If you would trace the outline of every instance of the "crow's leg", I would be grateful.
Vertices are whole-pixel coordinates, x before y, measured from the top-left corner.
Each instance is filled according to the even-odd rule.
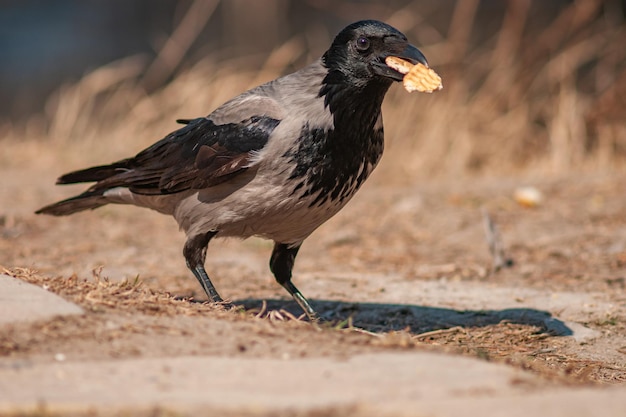
[[[210,240],[218,233],[214,231],[211,231],[207,233],[190,237],[186,242],[183,251],[184,256],[188,267],[193,273],[200,283],[203,289],[209,298],[209,300],[215,303],[223,302],[223,300],[217,292],[204,268],[204,264],[206,257],[207,248]]]
[[[294,247],[284,244],[276,242],[270,260],[270,268],[278,283],[285,288],[304,311],[311,321],[319,321],[319,316],[312,308],[307,300],[291,281],[293,268],[296,256],[300,247],[300,245]]]

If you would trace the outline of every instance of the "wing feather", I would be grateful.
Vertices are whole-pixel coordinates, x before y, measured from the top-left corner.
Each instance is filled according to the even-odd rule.
[[[257,100],[264,106],[257,106],[254,114],[254,98],[244,96],[226,104],[215,112],[218,117],[219,123],[212,119],[213,113],[210,117],[185,120],[186,125],[131,158],[106,166],[92,168],[68,174],[61,177],[65,183],[94,180],[98,181],[88,191],[99,191],[117,187],[126,187],[138,194],[156,195],[176,193],[191,189],[200,189],[214,186],[231,178],[248,167],[253,156],[266,145],[272,132],[280,122],[281,115],[275,102],[265,96]],[[236,112],[240,106],[242,111]]]
[[[131,162],[132,169],[111,178],[108,184],[106,180],[96,185],[109,187],[116,186],[125,186],[140,194],[167,194],[180,192],[191,189],[201,189],[216,185],[226,180],[247,167],[253,152],[262,149],[267,142],[272,131],[278,124],[279,120],[263,117],[254,117],[237,123],[217,125],[207,118],[195,119],[179,131],[175,132],[156,144],[137,155]]]
[[[71,172],[60,177],[57,182],[63,184],[86,182],[96,182],[87,191],[91,193],[104,191],[116,187],[126,187],[135,193],[153,195],[176,193],[191,189],[199,189],[213,186],[225,181],[247,169],[254,157],[267,143],[273,131],[285,115],[282,106],[259,87],[249,91],[224,104],[207,117],[192,119],[179,119],[185,125],[139,153],[135,157],[122,160],[109,165],[104,165]]]

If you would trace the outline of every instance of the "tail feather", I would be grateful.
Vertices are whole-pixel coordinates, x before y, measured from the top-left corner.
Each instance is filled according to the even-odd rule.
[[[36,211],[36,214],[47,214],[57,216],[63,216],[90,209],[97,208],[112,202],[103,195],[111,187],[94,185],[83,193],[65,200],[46,206]],[[93,167],[68,173],[62,176],[57,179],[57,184],[68,184],[90,182],[94,182],[98,183],[119,174],[129,170],[131,159],[125,159],[112,164]]]
[[[130,159],[126,159],[112,164],[93,167],[68,173],[63,175],[57,179],[57,184],[68,184],[88,182],[96,182],[101,181],[129,169],[128,163]]]
[[[94,209],[110,203],[103,195],[103,190],[97,191],[88,191],[76,196],[44,207],[34,212],[37,214],[45,214],[57,216],[63,216],[90,209]]]

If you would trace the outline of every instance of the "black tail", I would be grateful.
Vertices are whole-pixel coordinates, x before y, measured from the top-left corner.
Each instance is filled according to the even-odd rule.
[[[58,216],[69,215],[83,210],[94,209],[110,203],[103,195],[108,187],[101,187],[93,186],[88,190],[79,195],[44,207],[36,211],[36,214],[46,214]],[[72,172],[62,176],[57,179],[57,184],[68,184],[88,182],[99,182],[121,173],[129,169],[129,159],[125,159],[109,165],[98,166]]]
[[[87,191],[79,195],[41,208],[34,213],[39,214],[47,214],[57,216],[69,215],[81,211],[89,209],[94,209],[109,203],[109,202],[103,195],[104,190],[100,190],[96,191]]]
[[[109,165],[98,166],[76,171],[63,175],[57,179],[57,184],[68,184],[88,182],[97,182],[108,178],[129,169],[128,163],[130,159],[125,159]]]

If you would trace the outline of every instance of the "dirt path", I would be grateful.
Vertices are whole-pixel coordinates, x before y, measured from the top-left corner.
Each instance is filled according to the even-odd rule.
[[[287,358],[326,358],[342,360],[380,353],[434,352],[478,358],[516,370],[528,370],[542,382],[564,386],[595,384],[624,384],[626,377],[626,179],[614,177],[573,177],[555,180],[500,179],[496,181],[437,182],[413,187],[386,187],[382,178],[374,178],[346,209],[317,232],[304,245],[296,265],[296,283],[330,323],[315,327],[296,319],[301,312],[272,279],[267,266],[271,243],[260,240],[214,242],[209,249],[207,268],[221,294],[239,307],[230,311],[181,298],[204,298],[180,255],[183,239],[172,219],[137,208],[111,207],[62,219],[32,215],[32,210],[72,191],[52,188],[53,173],[49,167],[3,168],[0,195],[0,263],[8,274],[49,289],[82,307],[86,314],[47,320],[0,325],[0,370],[24,361],[50,367],[62,356],[68,362],[201,356],[279,360]],[[508,255],[515,261],[513,266],[493,274],[483,226],[482,207],[487,209],[500,231]],[[522,208],[511,198],[514,188],[528,183],[542,190],[546,200],[535,209]]]

